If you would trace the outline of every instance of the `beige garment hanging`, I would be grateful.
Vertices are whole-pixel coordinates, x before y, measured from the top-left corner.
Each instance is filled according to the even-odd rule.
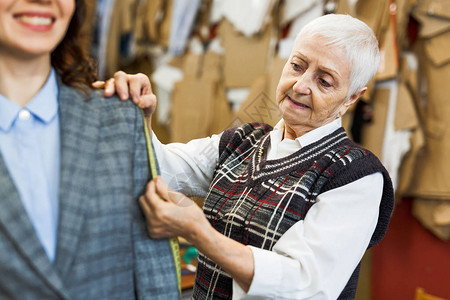
[[[283,68],[287,60],[275,56],[271,62],[269,70],[263,74],[260,75],[253,83],[251,87],[250,92],[246,99],[242,104],[237,114],[237,121],[235,125],[240,125],[249,122],[260,122],[275,126],[282,116],[281,115],[275,98],[276,88],[282,73]]]
[[[133,29],[132,17],[134,12],[133,8],[135,4],[136,0],[115,0],[113,11],[111,17],[110,26],[108,34],[108,39],[106,53],[106,59],[105,78],[111,77],[115,72],[121,68],[120,45],[121,40],[121,36],[126,33],[131,33]]]
[[[238,32],[228,20],[223,19],[220,26],[220,35],[222,44],[225,49],[224,74],[225,85],[227,88],[234,87],[249,87],[255,79],[266,71],[272,28],[272,24],[267,25],[262,33],[251,37],[246,37]]]
[[[418,44],[420,51],[418,55],[424,84],[426,88],[424,101],[418,102],[419,111],[425,132],[425,148],[418,158],[414,181],[413,195],[423,198],[432,199],[450,200],[450,123],[449,119],[450,113],[450,54],[448,50],[450,43],[450,1],[431,0],[421,0],[414,14],[423,16],[418,20],[422,23]]]
[[[183,80],[176,83],[173,93],[171,119],[171,140],[174,142],[187,142],[193,139],[205,137],[214,133],[218,133],[228,128],[232,121],[232,115],[230,107],[226,99],[224,89],[221,78],[221,68],[223,57],[210,51],[202,55],[190,54],[186,54],[183,58]]]

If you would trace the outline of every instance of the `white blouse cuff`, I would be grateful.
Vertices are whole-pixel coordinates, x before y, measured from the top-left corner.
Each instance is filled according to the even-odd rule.
[[[253,279],[250,287],[248,293],[244,292],[237,283],[233,280],[233,299],[268,299],[276,297],[279,286],[282,279],[282,273],[280,255],[273,252],[249,246],[253,254],[255,267]]]

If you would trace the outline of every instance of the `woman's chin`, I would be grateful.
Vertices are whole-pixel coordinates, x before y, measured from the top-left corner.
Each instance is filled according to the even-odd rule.
[[[295,126],[300,124],[303,117],[297,114],[293,114],[288,112],[282,114],[282,117],[285,123],[286,124],[290,126]]]
[[[296,109],[291,107],[290,103],[285,103],[287,104],[282,107],[280,107],[281,114],[283,118],[284,119],[297,120],[302,119],[308,116],[310,110],[300,109]]]

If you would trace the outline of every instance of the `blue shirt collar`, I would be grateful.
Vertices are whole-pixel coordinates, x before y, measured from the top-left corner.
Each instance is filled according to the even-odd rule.
[[[0,129],[5,132],[9,131],[10,127],[11,127],[13,122],[18,114],[20,110],[20,106],[12,102],[2,95],[0,93]]]
[[[54,70],[52,68],[50,74],[44,86],[39,91],[30,101],[25,108],[30,111],[33,115],[44,123],[48,123],[58,114],[58,89],[56,77]],[[21,107],[0,94],[0,128],[4,131],[8,131],[16,119],[22,107]]]

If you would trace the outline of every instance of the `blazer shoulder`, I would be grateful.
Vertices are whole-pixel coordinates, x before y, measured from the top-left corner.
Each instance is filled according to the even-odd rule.
[[[121,100],[116,94],[110,97],[105,97],[103,94],[103,90],[91,90],[91,95],[87,101],[93,106],[98,109],[115,109],[120,110],[125,112],[128,111],[131,113],[135,113],[140,110],[139,107],[132,102],[131,98],[125,101]]]
[[[63,105],[68,107],[92,110],[102,115],[114,115],[113,111],[116,110],[131,116],[139,112],[139,108],[130,100],[124,101],[120,100],[118,96],[114,95],[110,97],[104,97],[104,89],[90,89],[86,91],[69,86],[63,83],[59,79],[58,86],[60,103]]]
[[[87,100],[87,105],[91,106],[92,109],[96,110],[99,115],[100,119],[103,124],[121,123],[125,123],[129,126],[135,126],[142,127],[143,119],[140,108],[133,103],[131,99],[124,101],[120,99],[116,94],[111,97],[105,97],[103,94],[103,90],[93,90],[90,99]]]

